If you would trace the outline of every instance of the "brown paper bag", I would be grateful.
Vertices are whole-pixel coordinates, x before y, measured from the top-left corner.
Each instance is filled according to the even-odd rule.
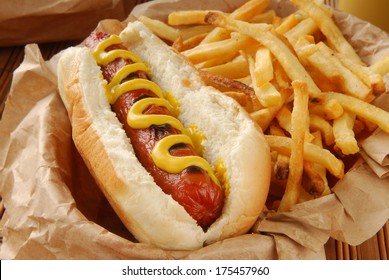
[[[353,169],[334,187],[334,193],[326,197],[297,205],[290,212],[284,213],[267,212],[262,215],[251,233],[215,243],[196,251],[174,251],[162,250],[151,245],[137,243],[123,226],[99,190],[74,147],[70,136],[71,130],[67,114],[57,92],[55,67],[59,54],[49,61],[43,61],[37,45],[27,45],[25,60],[15,72],[11,89],[0,125],[0,191],[6,210],[1,222],[2,226],[3,243],[0,249],[0,258],[5,259],[321,259],[325,258],[323,246],[330,236],[354,245],[359,244],[375,234],[389,218],[389,181],[378,178],[363,161]],[[180,0],[176,1],[155,1],[136,8],[131,16],[135,17],[140,10],[144,13],[161,11],[165,13],[175,8],[198,4],[205,8],[210,1],[197,1]],[[120,23],[116,21],[105,21],[100,25],[107,29],[116,29]],[[279,11],[284,5],[281,1],[271,1]],[[240,1],[220,1],[220,5],[234,4]],[[219,1],[211,1],[216,6]]]
[[[81,40],[87,36],[95,27],[100,20],[108,18],[125,19],[131,9],[140,1],[106,0],[72,0],[68,1],[54,0],[35,0],[33,1],[25,0],[19,1],[1,1],[0,6],[0,46],[6,46],[19,45],[28,43],[49,42],[71,40],[76,41]]]

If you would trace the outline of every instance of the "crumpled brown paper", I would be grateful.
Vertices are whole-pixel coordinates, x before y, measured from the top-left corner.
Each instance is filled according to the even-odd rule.
[[[135,5],[138,1],[132,0],[70,0],[66,1],[58,0],[36,0],[32,1],[28,0],[20,0],[18,1],[1,1],[0,6],[0,46],[9,46],[29,43],[48,42],[71,40],[77,41],[82,39],[88,35],[95,27],[100,20],[108,18],[125,19],[129,12]]]
[[[322,198],[297,205],[288,213],[267,212],[262,215],[253,229],[255,233],[224,240],[195,251],[172,251],[162,250],[151,245],[137,243],[123,226],[94,182],[72,143],[70,126],[66,111],[57,92],[55,68],[58,55],[49,61],[44,61],[37,45],[27,45],[25,60],[15,72],[11,89],[0,125],[0,191],[6,210],[1,222],[4,239],[0,251],[0,259],[321,259],[325,258],[323,246],[330,236],[356,246],[373,236],[389,218],[389,179],[378,179],[365,162],[361,162],[346,174],[345,178],[335,186],[333,194]],[[189,3],[198,3],[205,6],[209,1],[178,0],[164,2],[171,8],[163,10],[164,14],[178,5],[185,7]],[[137,7],[133,13],[143,9],[143,13],[161,11],[161,1],[154,1],[146,6]],[[117,28],[120,22],[106,21],[101,25],[104,29]],[[246,1],[221,1],[224,5],[230,2],[237,6]],[[278,9],[284,5],[272,0],[272,5]],[[217,1],[210,1],[215,6]],[[367,39],[370,32],[366,32]]]

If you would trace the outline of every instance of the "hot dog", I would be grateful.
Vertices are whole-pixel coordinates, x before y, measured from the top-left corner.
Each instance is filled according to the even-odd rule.
[[[204,85],[198,73],[181,55],[176,53],[156,37],[140,21],[129,24],[118,36],[94,33],[85,42],[85,46],[73,47],[64,51],[58,63],[58,82],[60,95],[67,109],[72,126],[72,135],[76,146],[99,186],[124,224],[137,240],[167,249],[192,250],[219,240],[247,232],[254,223],[264,207],[270,180],[270,153],[262,132],[235,101]]]
[[[130,139],[138,159],[165,193],[171,195],[173,199],[183,206],[188,213],[196,220],[199,225],[205,229],[213,223],[221,215],[225,195],[220,184],[210,166],[194,149],[193,144],[186,144],[179,141],[174,141],[174,137],[183,138],[190,142],[190,137],[183,134],[183,129],[179,129],[181,124],[168,109],[169,105],[165,107],[157,105],[158,102],[165,105],[166,101],[151,90],[141,88],[134,90],[125,90],[112,104],[112,108]],[[138,57],[137,62],[121,58],[119,53],[119,58],[112,59],[107,63],[98,63],[102,70],[103,76],[107,83],[111,83],[119,71],[129,65],[133,66],[139,64],[134,70],[130,69],[125,77],[133,82],[142,83],[149,80],[145,71],[139,70],[145,68]],[[170,154],[175,157],[186,157],[191,159],[191,165],[187,167],[182,166],[181,171],[174,173],[168,173],[163,166],[157,166],[152,156],[156,146],[163,138],[166,140],[173,139],[174,143],[169,149]],[[98,44],[104,44],[109,40],[115,39],[107,34],[100,32],[91,34],[87,39],[85,45],[93,51],[96,55],[117,50],[127,50],[124,46],[115,44],[101,52]],[[133,112],[137,106],[141,106],[142,101],[145,105],[142,113],[145,117],[145,125],[140,128],[136,128],[135,121],[129,121],[129,116],[137,117]],[[206,162],[206,170],[194,165]],[[159,123],[152,123],[152,118],[157,116],[160,121]]]

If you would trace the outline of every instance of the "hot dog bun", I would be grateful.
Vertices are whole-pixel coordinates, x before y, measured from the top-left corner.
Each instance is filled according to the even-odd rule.
[[[270,154],[268,146],[260,129],[234,100],[221,94],[217,90],[204,85],[197,71],[186,60],[183,56],[175,52],[158,38],[140,22],[132,22],[119,34],[124,44],[150,67],[151,79],[161,87],[163,91],[169,91],[179,102],[180,114],[179,119],[186,127],[194,123],[206,138],[202,144],[204,148],[204,156],[213,166],[219,159],[223,160],[229,185],[222,215],[205,232],[187,212],[175,201],[161,190],[137,159],[122,126],[112,111],[105,95],[101,71],[90,51],[84,47],[73,47],[64,51],[58,63],[58,80],[60,95],[67,109],[72,126],[72,133],[75,144],[101,189],[124,224],[138,241],[153,244],[166,249],[189,250],[196,249],[219,240],[245,233],[251,228],[264,207],[270,182]]]

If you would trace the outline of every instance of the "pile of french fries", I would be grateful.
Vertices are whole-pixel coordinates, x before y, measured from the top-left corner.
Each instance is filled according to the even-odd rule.
[[[270,0],[251,0],[230,13],[207,10],[176,11],[169,14],[168,23],[145,17],[140,18],[154,33],[184,55],[200,72],[206,83],[215,87],[241,104],[262,129],[271,149],[273,169],[270,195],[273,199],[268,203],[267,208],[279,211],[287,211],[295,204],[327,195],[331,193],[332,182],[342,178],[347,168],[347,160],[358,154],[360,140],[377,128],[389,133],[389,113],[369,103],[386,91],[383,75],[389,72],[389,57],[369,66],[363,63],[354,49],[347,41],[332,18],[332,11],[319,0],[290,0],[298,7],[293,14],[283,18],[279,17],[275,11],[268,8]]]

